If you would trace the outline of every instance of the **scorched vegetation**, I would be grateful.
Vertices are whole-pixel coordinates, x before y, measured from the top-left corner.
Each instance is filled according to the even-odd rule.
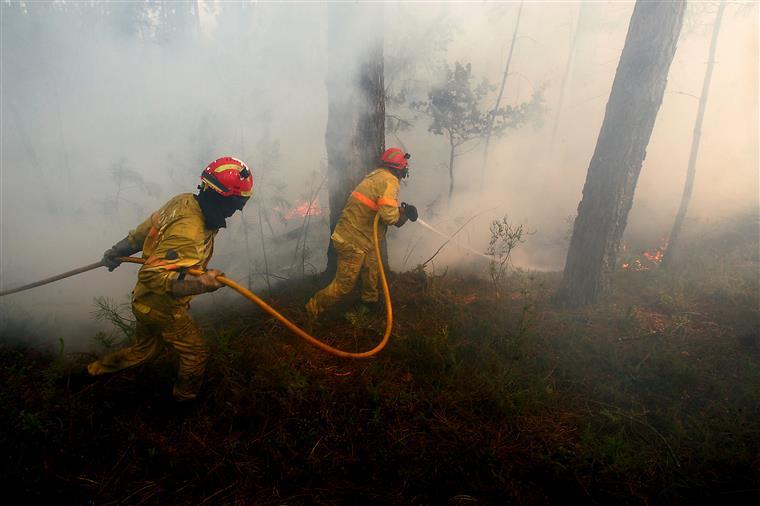
[[[191,407],[177,407],[169,400],[174,371],[169,360],[83,385],[69,372],[92,357],[67,355],[64,350],[48,355],[5,344],[0,350],[2,474],[9,495],[70,503],[189,504],[481,503],[566,504],[576,501],[681,502],[692,500],[750,501],[758,495],[760,440],[760,337],[758,333],[757,242],[745,240],[756,221],[744,219],[684,245],[686,252],[674,269],[618,270],[613,296],[591,309],[557,309],[550,303],[560,274],[513,271],[497,299],[490,281],[462,274],[432,275],[419,270],[392,277],[396,323],[390,346],[373,361],[341,361],[306,346],[247,303],[199,318],[214,348],[201,400]],[[357,310],[352,300],[316,325],[315,332],[342,346],[364,348],[382,331],[382,317]],[[301,305],[317,286],[315,281],[274,287],[272,301],[294,319],[302,318]],[[100,312],[111,317],[120,332],[129,333],[129,323],[118,317],[118,308],[101,301]],[[117,335],[99,337],[101,343],[112,346]]]

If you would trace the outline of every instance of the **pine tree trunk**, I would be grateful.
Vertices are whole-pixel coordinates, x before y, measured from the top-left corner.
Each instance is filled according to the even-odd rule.
[[[589,4],[582,2],[579,7],[577,23],[570,46],[570,50],[563,74],[562,80],[560,86],[560,93],[556,110],[553,129],[552,128],[551,145],[555,143],[556,136],[560,123],[564,105],[564,101],[569,83],[569,78],[573,67],[573,63],[576,59],[579,46],[578,41],[580,35],[586,28],[586,24],[585,20],[588,15],[587,13],[590,8]]]
[[[678,240],[687,211],[693,188],[696,172],[696,162],[699,150],[703,120],[706,107],[714,65],[718,37],[726,2],[722,0],[719,6],[714,24],[706,71],[703,83],[702,92],[700,96],[698,110],[694,128],[685,184],[680,205],[674,223],[663,260],[663,266],[670,266],[677,253]]]
[[[612,88],[600,134],[588,171],[568,253],[563,279],[556,300],[561,303],[573,306],[595,303],[609,292],[611,275],[615,267],[619,246],[633,199],[635,188],[658,111],[666,88],[668,72],[674,55],[683,20],[685,1],[651,2],[640,0],[635,5],[628,32]]]
[[[371,3],[329,3],[328,8],[328,69],[327,73],[328,117],[325,139],[328,159],[328,184],[330,215],[330,231],[334,230],[349,194],[368,172],[374,169],[385,145],[385,102],[383,72],[383,4]],[[337,257],[331,243],[328,250],[327,275],[333,275],[337,266]]]
[[[493,125],[496,114],[500,106],[505,88],[506,80],[508,76],[520,22],[521,14],[523,6],[522,0],[519,5],[515,26],[513,30],[510,47],[507,58],[497,99],[489,117],[489,123],[487,129],[481,173],[480,194],[482,195],[484,189],[485,183],[489,149]]]

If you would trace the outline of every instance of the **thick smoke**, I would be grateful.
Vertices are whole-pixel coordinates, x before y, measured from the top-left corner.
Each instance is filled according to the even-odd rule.
[[[129,3],[2,4],[2,87],[0,279],[4,289],[98,260],[104,251],[176,192],[194,192],[200,170],[220,154],[240,156],[252,166],[259,191],[243,216],[236,215],[220,235],[213,264],[234,278],[263,289],[267,269],[277,279],[322,270],[328,234],[325,214],[303,218],[303,203],[315,197],[326,214],[325,165],[327,13],[325,4],[200,3],[199,16],[182,12],[183,4]],[[528,101],[536,89],[545,90],[542,126],[531,124],[492,140],[484,185],[481,181],[483,145],[473,141],[456,160],[456,187],[451,204],[446,203],[448,148],[445,138],[426,131],[431,120],[407,105],[427,98],[427,91],[441,79],[440,63],[471,62],[474,76],[499,84],[519,4],[387,4],[381,33],[385,36],[386,86],[399,100],[388,103],[388,112],[407,126],[386,135],[387,146],[402,144],[413,154],[411,179],[402,188],[401,199],[419,206],[422,219],[450,233],[481,212],[456,238],[481,252],[487,246],[489,221],[505,214],[535,233],[515,252],[515,265],[552,271],[562,268],[568,233],[596,141],[633,3],[590,4],[576,38],[579,3],[525,3],[503,102],[507,105]],[[721,34],[688,224],[689,228],[741,212],[758,212],[758,60],[756,7],[729,7]],[[704,74],[713,12],[693,8],[673,64],[666,93],[639,182],[627,234],[655,246],[670,230],[682,189],[697,104]],[[51,343],[61,336],[76,346],[87,346],[96,326],[91,317],[93,297],[105,296],[124,303],[134,283],[135,266],[125,266],[110,274],[103,269],[1,300],[2,334],[34,334]],[[412,224],[389,235],[391,267],[408,270],[432,256],[443,240]],[[485,273],[487,262],[451,244],[435,260],[435,266],[461,265]],[[568,76],[556,136],[552,136],[565,66],[573,46],[576,54]],[[483,106],[493,107],[493,92]],[[299,231],[308,220],[309,234]],[[205,300],[222,300],[216,293]]]

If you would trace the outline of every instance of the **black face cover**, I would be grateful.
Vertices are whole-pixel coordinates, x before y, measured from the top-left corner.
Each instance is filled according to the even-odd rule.
[[[248,199],[244,197],[233,196],[225,197],[213,190],[206,189],[200,192],[196,197],[203,213],[205,225],[209,229],[217,229],[226,227],[226,219],[232,216],[237,210],[242,210]]]

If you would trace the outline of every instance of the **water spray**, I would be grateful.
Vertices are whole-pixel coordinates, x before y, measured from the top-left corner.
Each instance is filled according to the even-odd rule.
[[[445,238],[449,241],[466,250],[474,254],[486,259],[490,261],[499,261],[496,257],[482,253],[470,247],[460,243],[454,239],[454,237],[447,234],[437,229],[420,218],[415,221],[420,224],[424,227],[432,232]]]

